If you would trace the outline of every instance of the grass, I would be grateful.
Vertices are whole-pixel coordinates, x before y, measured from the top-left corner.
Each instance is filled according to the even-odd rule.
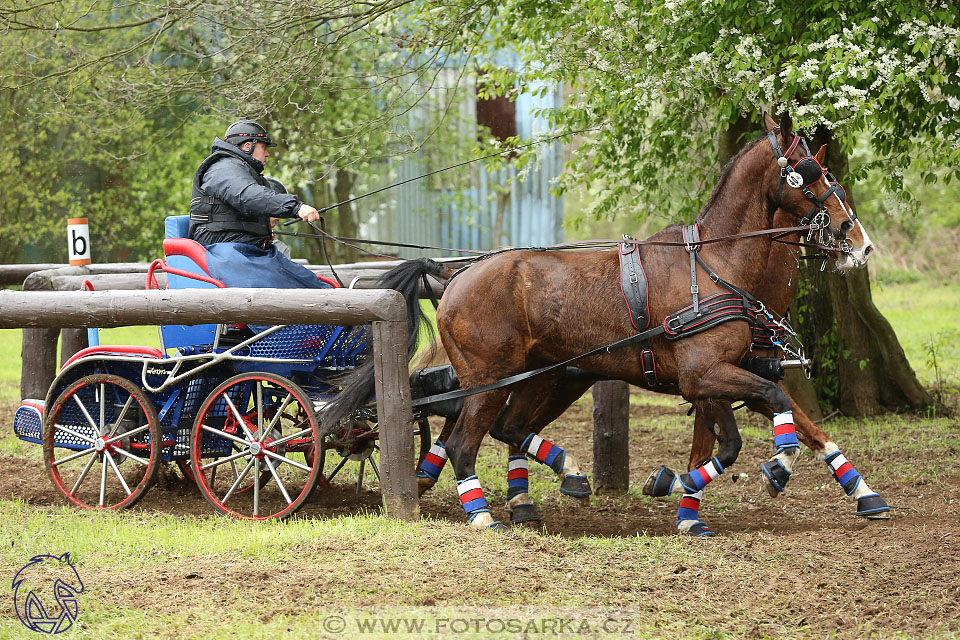
[[[658,637],[682,639],[730,638],[917,637],[900,631],[897,620],[849,615],[849,591],[826,585],[822,612],[798,611],[777,585],[794,587],[815,569],[833,576],[835,559],[854,555],[864,559],[856,598],[909,605],[920,611],[932,593],[909,590],[885,601],[879,591],[888,571],[895,581],[899,568],[879,566],[882,557],[869,555],[887,543],[883,535],[863,533],[863,544],[851,552],[851,529],[809,537],[804,533],[777,537],[763,531],[731,532],[708,542],[655,534],[563,537],[521,531],[504,537],[471,530],[454,521],[425,518],[415,523],[393,522],[374,513],[251,524],[213,516],[172,515],[159,508],[113,514],[28,504],[14,496],[0,496],[0,562],[9,575],[36,554],[70,552],[88,589],[80,597],[81,618],[68,633],[74,638],[188,638],[483,637]],[[960,431],[955,420],[888,415],[870,419],[834,419],[828,427],[850,459],[871,462],[863,471],[876,486],[928,487],[927,504],[945,505],[954,498],[937,488],[956,475],[954,460],[960,455]],[[926,330],[960,331],[959,286],[918,282],[876,287],[875,300],[894,326],[921,379],[929,380],[932,369],[923,367]],[[640,452],[651,439],[664,443],[682,465],[689,442],[689,421],[675,397],[633,391],[630,403],[644,415],[631,421],[632,450]],[[0,339],[0,407],[15,405],[19,394],[19,332],[5,330]],[[482,447],[477,466],[491,504],[503,505],[506,446],[491,443]],[[591,399],[588,394],[553,426],[579,450],[589,446],[589,431],[579,427],[590,419]],[[530,494],[564,516],[579,508],[557,495],[554,476],[531,462]],[[765,454],[769,445],[769,422],[740,411],[745,460]],[[638,505],[652,508],[653,499],[640,495],[637,483],[625,497],[591,497],[591,508],[606,510],[614,519]],[[7,426],[0,441],[0,461],[41,460],[40,448],[14,439]],[[155,327],[113,329],[102,343],[156,344]],[[812,456],[804,456],[797,467],[803,479],[820,473],[815,488],[838,500],[835,485]],[[711,498],[711,514],[742,512],[744,500],[736,491],[718,490]],[[8,607],[0,607],[0,638],[22,638],[25,632]],[[960,353],[948,343],[939,347],[944,372],[956,376]],[[430,499],[455,501],[453,476],[444,472]],[[956,625],[946,622],[923,637],[958,638]],[[355,481],[357,465],[349,463],[338,480],[346,484]],[[804,576],[788,572],[804,566]]]

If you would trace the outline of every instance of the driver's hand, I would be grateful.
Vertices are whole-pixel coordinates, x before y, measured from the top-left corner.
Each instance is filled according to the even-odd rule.
[[[298,210],[298,215],[303,221],[310,222],[315,222],[320,219],[320,215],[314,207],[303,203]]]

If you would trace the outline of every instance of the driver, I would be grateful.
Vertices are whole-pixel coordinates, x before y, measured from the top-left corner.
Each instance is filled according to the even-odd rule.
[[[271,218],[298,218],[312,223],[321,217],[315,208],[299,201],[295,195],[287,193],[279,182],[262,175],[269,154],[268,147],[276,146],[262,126],[253,120],[242,119],[227,127],[223,140],[215,137],[209,155],[194,173],[190,210],[190,223],[188,237],[204,245],[207,251],[207,267],[211,274],[229,287],[324,288],[329,287],[308,269],[288,259],[273,245]]]

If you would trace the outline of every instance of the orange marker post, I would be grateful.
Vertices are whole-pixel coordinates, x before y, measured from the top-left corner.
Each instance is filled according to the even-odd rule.
[[[89,234],[88,218],[69,218],[67,222],[69,264],[72,266],[81,266],[91,264],[91,252]]]

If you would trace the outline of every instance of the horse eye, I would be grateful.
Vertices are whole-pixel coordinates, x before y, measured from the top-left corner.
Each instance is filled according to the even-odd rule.
[[[854,225],[852,221],[847,220],[840,224],[840,231],[845,234],[849,233],[853,229]]]

